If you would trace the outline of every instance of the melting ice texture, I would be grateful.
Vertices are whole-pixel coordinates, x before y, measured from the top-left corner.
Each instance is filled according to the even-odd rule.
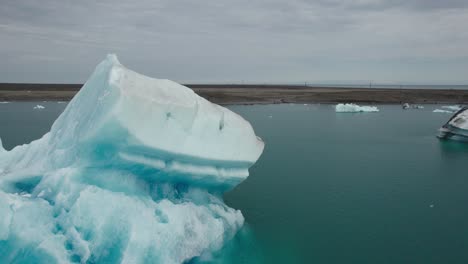
[[[345,104],[339,104],[335,106],[335,111],[341,113],[349,113],[368,112],[377,112],[380,110],[376,107],[372,106],[360,106],[355,104],[349,103]]]
[[[241,212],[225,205],[221,194],[248,177],[248,168],[255,163],[263,151],[264,143],[255,134],[250,124],[237,114],[197,96],[193,91],[172,81],[149,78],[127,69],[119,63],[115,55],[110,55],[99,64],[90,78],[43,137],[29,144],[18,146],[10,151],[0,148],[0,259],[7,263],[181,263],[220,249],[226,241],[233,237],[245,221]]]

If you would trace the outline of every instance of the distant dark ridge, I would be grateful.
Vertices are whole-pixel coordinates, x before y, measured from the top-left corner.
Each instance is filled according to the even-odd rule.
[[[221,89],[250,88],[257,89],[261,88],[276,89],[299,89],[328,88],[332,88],[334,87],[330,87],[308,86],[300,85],[276,84],[183,84],[183,85],[193,89],[209,89],[211,88],[216,89]]]
[[[284,103],[375,103],[399,104],[404,103],[443,103],[468,104],[468,90],[440,89],[400,89],[366,88],[320,87],[285,85],[257,85],[219,84],[188,84],[187,86],[194,90],[197,94],[207,99],[212,102],[220,104],[261,104]],[[54,100],[58,101],[69,100],[78,92],[82,85],[80,84],[19,84],[5,83],[0,85],[0,101],[33,101]]]
[[[82,84],[48,84],[28,83],[0,83],[0,90],[11,91],[66,91],[77,91],[84,85]]]
[[[183,84],[183,85],[196,90],[199,89],[263,89],[261,88],[270,89],[348,89],[368,91],[369,90],[378,90],[382,91],[386,90],[401,91],[417,91],[422,92],[426,91],[449,90],[454,90],[452,89],[441,89],[433,88],[429,84],[427,88],[423,88],[425,85],[420,85],[418,89],[402,88],[364,87],[358,85],[354,86],[335,86],[337,87],[331,86],[309,85],[279,84]],[[0,90],[7,91],[78,91],[84,84],[67,84],[45,83],[0,83]],[[462,91],[466,89],[456,89]]]
[[[15,91],[74,91],[78,91],[84,84],[67,84],[45,83],[0,83],[0,90]],[[183,84],[188,87],[194,89],[217,88],[255,88],[284,89],[309,89],[315,87],[300,85],[276,85],[240,84]]]

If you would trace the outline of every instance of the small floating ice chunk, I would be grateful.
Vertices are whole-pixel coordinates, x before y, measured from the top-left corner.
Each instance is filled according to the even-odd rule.
[[[339,104],[335,106],[335,111],[338,112],[342,113],[346,112],[350,113],[365,112],[378,112],[379,110],[377,107],[373,106],[360,106],[355,104],[349,103],[351,104]]]
[[[432,112],[437,113],[448,113],[453,114],[454,112],[447,110],[440,109],[436,109]]]
[[[10,102],[6,101],[2,101],[1,103],[0,101],[0,104],[8,104]]]
[[[450,110],[454,112],[461,110],[463,108],[459,105],[454,105],[450,106],[442,106],[442,108]]]
[[[32,109],[40,109],[38,110],[43,109],[45,108],[45,107],[41,105],[37,105]]]
[[[420,105],[411,105],[407,103],[406,103],[402,105],[402,108],[406,110],[407,109],[424,109],[424,106]]]

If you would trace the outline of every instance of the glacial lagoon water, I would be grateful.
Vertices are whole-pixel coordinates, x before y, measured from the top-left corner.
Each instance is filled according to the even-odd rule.
[[[425,109],[403,110],[400,106],[382,105],[379,113],[335,113],[333,105],[255,105],[251,106],[229,106],[230,109],[240,114],[252,124],[257,135],[261,136],[267,145],[259,161],[250,170],[251,176],[224,197],[230,207],[241,209],[246,221],[245,226],[234,239],[212,257],[195,261],[219,263],[459,263],[468,263],[468,145],[452,142],[441,142],[434,137],[437,130],[451,115],[431,112],[439,106],[426,105]],[[54,102],[17,102],[0,105],[0,136],[6,149],[37,139],[49,130],[52,123],[67,105]],[[45,109],[32,109],[40,103]]]

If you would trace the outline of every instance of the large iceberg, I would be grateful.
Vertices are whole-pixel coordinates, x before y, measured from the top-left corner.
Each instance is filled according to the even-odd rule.
[[[119,63],[115,55],[110,55],[99,64],[90,78],[52,126],[51,130],[40,139],[7,151],[0,146],[0,259],[5,263],[116,263],[181,263],[220,249],[226,241],[233,237],[244,222],[241,212],[224,205],[222,193],[235,186],[248,176],[248,168],[255,163],[263,151],[264,143],[255,134],[250,124],[240,116],[223,107],[211,103],[195,94],[192,90],[169,80],[152,79],[127,69]]]
[[[449,120],[443,127],[439,129],[438,137],[442,139],[449,139],[456,140],[464,142],[468,142],[468,107],[464,107],[454,114]]]
[[[335,111],[341,113],[345,112],[348,113],[368,112],[378,112],[379,110],[377,107],[373,106],[360,106],[352,103],[349,103],[345,104],[339,104],[335,106]]]

